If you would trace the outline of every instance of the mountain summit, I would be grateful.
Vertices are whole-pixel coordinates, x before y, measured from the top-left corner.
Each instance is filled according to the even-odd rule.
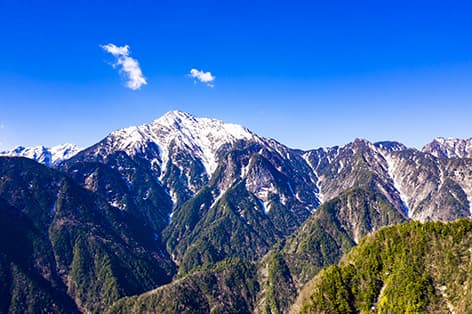
[[[84,187],[94,191],[100,191],[111,205],[127,211],[132,211],[147,224],[152,226],[159,238],[164,238],[174,259],[186,271],[207,261],[216,262],[230,256],[246,256],[252,260],[259,258],[277,241],[287,236],[300,226],[319,204],[317,179],[300,152],[291,149],[274,140],[261,137],[241,126],[206,118],[196,118],[189,114],[177,111],[172,111],[148,124],[121,129],[111,133],[100,142],[84,150],[63,164],[62,169]],[[227,229],[228,236],[222,237],[221,229]],[[224,251],[220,251],[219,247],[225,247]]]
[[[165,170],[169,155],[174,149],[184,150],[192,154],[193,157],[199,159],[205,168],[206,172],[209,177],[215,171],[217,164],[217,152],[224,144],[232,144],[240,140],[249,140],[257,138],[254,134],[247,129],[239,125],[226,123],[215,119],[201,118],[197,118],[187,113],[179,111],[170,111],[161,117],[148,124],[121,129],[111,133],[106,139],[111,145],[110,149],[114,151],[121,150],[133,155],[144,153],[148,144],[153,143],[157,145],[159,149],[159,164],[163,171]]]

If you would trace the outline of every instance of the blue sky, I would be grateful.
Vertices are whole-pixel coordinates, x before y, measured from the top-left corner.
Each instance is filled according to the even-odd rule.
[[[292,147],[311,148],[344,144],[359,136],[374,141],[387,139],[400,141],[410,146],[420,147],[436,136],[472,138],[472,18],[472,4],[466,1],[324,1],[53,1],[0,0],[0,150],[19,145],[54,145],[69,141],[84,146],[94,144],[114,129],[149,122],[170,110],[179,109],[200,116],[211,117],[242,124],[263,136],[272,137]],[[138,61],[147,83],[138,90],[127,89],[125,79],[111,65],[115,60],[99,46],[110,43],[120,46],[129,45],[131,57]],[[192,68],[210,72],[216,77],[213,88],[187,77]]]

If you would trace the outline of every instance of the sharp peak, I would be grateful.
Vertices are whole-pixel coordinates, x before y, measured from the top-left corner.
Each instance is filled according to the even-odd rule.
[[[181,129],[183,127],[185,128],[191,125],[198,128],[200,124],[205,127],[211,126],[215,126],[227,128],[234,128],[241,129],[252,134],[253,132],[244,126],[238,123],[226,122],[217,118],[197,117],[190,113],[178,110],[173,110],[167,112],[158,118],[152,121],[138,125],[134,125],[117,129],[111,132],[109,135],[113,135],[132,132],[140,132],[140,130],[149,128],[165,126],[166,127]]]
[[[345,148],[359,150],[370,150],[377,151],[378,148],[376,147],[374,143],[366,139],[362,138],[356,138],[351,142],[342,147]]]
[[[151,122],[151,124],[180,124],[180,122],[185,121],[193,122],[193,123],[197,122],[203,118],[198,118],[191,114],[190,113],[178,110],[173,110],[165,113],[165,114]]]
[[[202,117],[198,117],[186,112],[178,110],[173,110],[167,112],[159,118],[147,123],[118,129],[110,133],[107,139],[112,140],[116,136],[124,138],[130,136],[141,139],[150,136],[154,138],[159,131],[164,128],[166,130],[171,132],[184,133],[185,136],[190,136],[189,134],[200,132],[205,136],[209,136],[209,133],[214,132],[226,133],[235,138],[250,138],[255,135],[252,131],[242,125],[235,123],[228,123],[218,119]]]
[[[161,118],[167,117],[168,118],[182,118],[191,119],[195,119],[195,116],[187,112],[182,111],[178,110],[173,110],[165,113]]]
[[[150,125],[165,125],[172,126],[170,125],[181,127],[182,123],[187,124],[197,125],[201,123],[214,125],[239,127],[251,133],[253,133],[243,125],[237,123],[227,122],[217,118],[207,117],[197,117],[190,113],[178,110],[173,110],[167,112],[159,118],[151,122]]]

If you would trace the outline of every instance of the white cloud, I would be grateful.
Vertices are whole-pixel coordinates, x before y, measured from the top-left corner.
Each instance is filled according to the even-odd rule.
[[[124,74],[127,79],[126,86],[133,90],[139,90],[142,86],[147,84],[146,78],[144,77],[141,69],[137,60],[130,57],[129,46],[127,45],[120,47],[110,43],[110,44],[99,46],[103,49],[114,56],[116,59],[116,63],[113,64],[113,68],[120,67],[120,72]]]
[[[215,81],[215,76],[212,75],[211,72],[205,72],[201,70],[198,70],[193,68],[193,69],[190,70],[190,72],[189,76],[203,83],[205,83],[210,87],[214,87],[214,86],[213,82]]]

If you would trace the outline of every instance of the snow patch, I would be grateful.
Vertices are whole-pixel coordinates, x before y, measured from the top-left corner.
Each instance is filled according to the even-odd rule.
[[[227,189],[223,189],[225,190],[221,190],[212,203],[209,208],[213,208],[217,203],[223,196],[226,193]]]
[[[403,193],[401,185],[397,180],[395,173],[396,173],[397,167],[394,160],[393,160],[391,156],[385,155],[384,156],[385,161],[386,159],[387,165],[388,174],[392,181],[394,187],[406,211],[407,216],[411,219],[413,212],[409,210],[408,204],[409,198],[408,196]]]
[[[121,210],[126,210],[126,206],[127,207],[125,203],[123,203],[118,200],[114,200],[109,202],[110,205],[117,208]]]
[[[258,199],[260,203],[262,209],[265,214],[268,214],[270,210],[270,202],[261,200],[262,199]]]
[[[343,160],[340,160],[338,164],[337,174],[340,174],[344,167],[344,163]]]
[[[439,181],[437,190],[439,191],[444,184],[445,179],[444,172],[440,164],[439,165],[439,161],[437,158],[436,162],[437,161],[436,165],[437,165],[439,173]]]
[[[267,186],[260,187],[255,194],[257,198],[265,200],[268,200],[270,194],[277,194],[278,191],[277,190],[273,184],[274,183],[270,183],[270,184],[267,188]]]
[[[176,205],[178,200],[177,193],[172,189],[171,189],[169,195],[170,195],[174,208]]]
[[[313,175],[316,177],[316,181],[313,181],[312,177],[310,175],[310,179],[313,184],[317,187],[318,192],[314,193],[321,205],[324,201],[324,196],[321,189],[321,179],[319,175],[318,176],[317,168],[321,159],[318,159],[318,165],[313,165],[310,160],[309,155],[312,152],[309,152],[304,154],[303,153],[302,157],[312,171]],[[323,148],[324,151],[327,152],[327,148]]]
[[[249,169],[250,161],[248,161],[247,165],[246,165],[241,168],[241,179],[244,179],[247,175],[249,171]]]

